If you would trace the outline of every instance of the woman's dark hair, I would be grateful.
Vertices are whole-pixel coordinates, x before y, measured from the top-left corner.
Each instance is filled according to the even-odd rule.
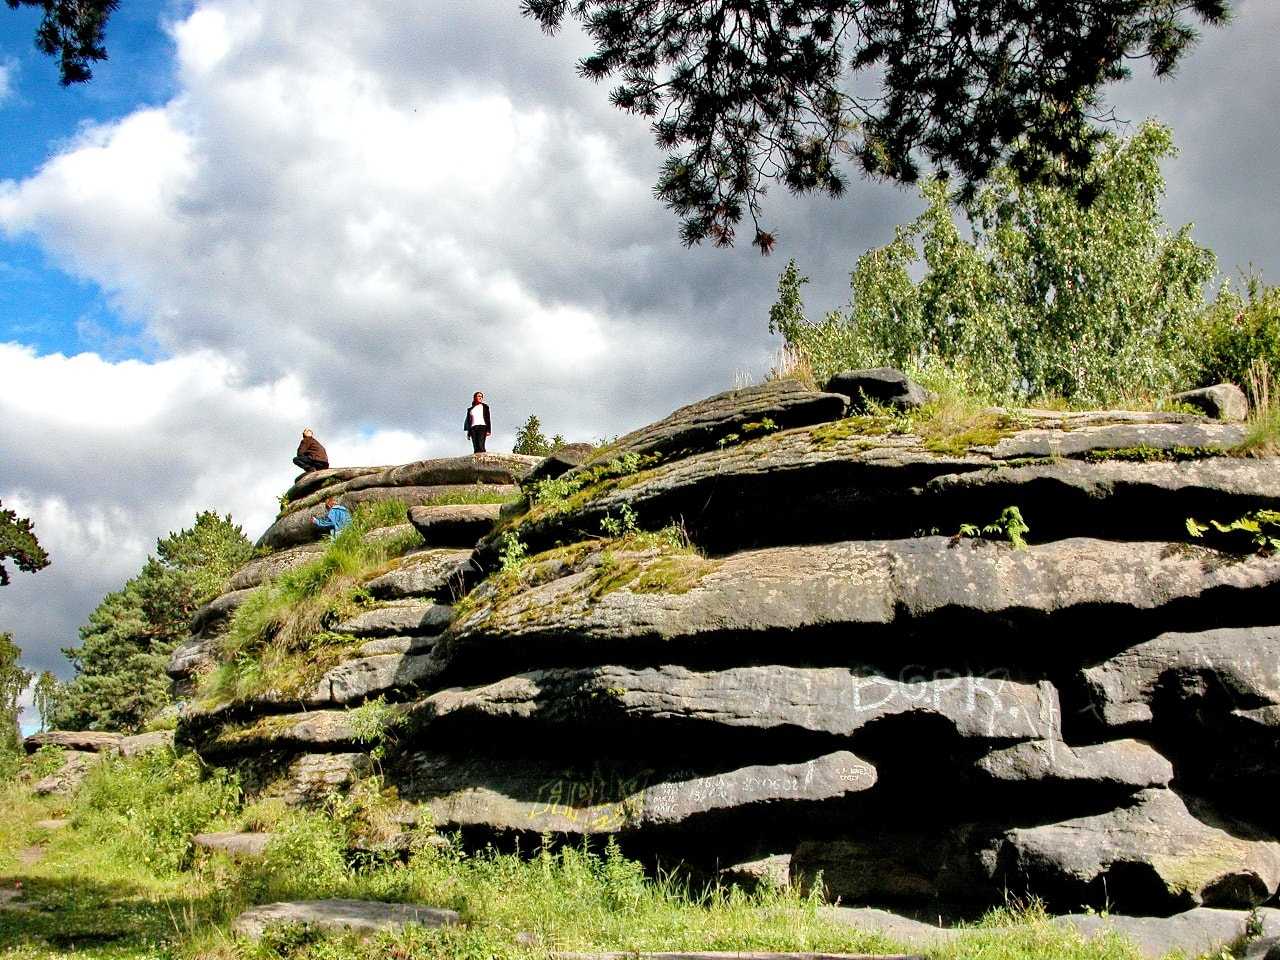
[[[483,391],[477,391],[473,394],[472,401],[473,404],[477,402],[479,398],[483,397]]]

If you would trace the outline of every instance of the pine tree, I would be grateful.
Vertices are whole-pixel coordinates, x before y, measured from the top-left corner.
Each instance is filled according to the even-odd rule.
[[[251,556],[252,548],[239,526],[213,512],[201,512],[192,527],[158,541],[155,555],[148,558],[140,573],[126,583],[122,589],[106,596],[80,631],[80,646],[63,650],[76,667],[76,677],[66,686],[53,715],[58,728],[135,730],[169,701],[169,683],[165,668],[174,647],[186,637],[193,612],[221,591],[231,573]]]
[[[17,516],[14,511],[5,509],[0,504],[0,585],[7,585],[10,581],[10,575],[2,561],[6,559],[13,559],[20,571],[33,572],[40,570],[49,564],[48,555],[40,545],[35,535],[32,523],[29,519]]]
[[[534,456],[546,456],[552,448],[541,429],[541,422],[536,415],[531,414],[517,433],[513,453]]]

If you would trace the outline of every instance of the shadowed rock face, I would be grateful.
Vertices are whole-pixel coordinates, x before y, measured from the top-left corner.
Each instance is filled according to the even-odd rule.
[[[564,479],[502,509],[414,508],[427,543],[369,579],[351,617],[324,626],[334,654],[318,682],[288,696],[267,688],[236,703],[189,705],[178,736],[212,759],[238,766],[251,790],[309,804],[367,774],[376,748],[381,774],[406,802],[405,823],[423,803],[436,824],[478,841],[616,835],[627,850],[731,877],[771,876],[824,885],[847,903],[895,903],[928,910],[1002,903],[1007,890],[1045,897],[1053,907],[1105,906],[1164,915],[1199,905],[1247,908],[1271,899],[1280,885],[1280,819],[1273,801],[1280,776],[1280,559],[1228,538],[1189,541],[1186,519],[1229,521],[1280,504],[1280,474],[1275,459],[1232,456],[1244,428],[1195,416],[1124,412],[993,411],[964,436],[942,434],[926,406],[901,419],[844,416],[848,398],[779,382],[708,398],[602,448],[532,474]],[[304,478],[266,543],[293,543],[326,491],[427,503],[425,491],[451,489],[468,458]],[[240,598],[229,592],[202,611],[193,645],[215,662],[218,634]],[[231,586],[245,591],[314,554],[293,549],[255,559]],[[679,523],[685,536],[598,538],[604,518],[630,518],[641,533]],[[974,538],[1014,505],[1031,528],[1021,549],[997,529]],[[525,476],[530,465],[507,463],[508,477],[485,473],[486,491]],[[446,536],[454,519],[477,525]],[[461,548],[494,525],[474,552]]]

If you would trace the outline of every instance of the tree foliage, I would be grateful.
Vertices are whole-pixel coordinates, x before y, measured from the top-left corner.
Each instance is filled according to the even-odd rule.
[[[105,46],[105,30],[108,20],[118,5],[118,0],[5,0],[10,9],[22,7],[35,7],[43,9],[43,16],[35,35],[35,45],[42,52],[59,60],[60,83],[64,86],[89,80],[92,76],[90,64],[108,58]]]
[[[33,676],[19,665],[21,652],[10,633],[0,631],[0,766],[9,767],[8,762],[20,748],[17,722],[19,698]]]
[[[531,414],[524,424],[517,432],[513,453],[534,456],[546,456],[554,449],[564,444],[564,439],[559,433],[549,440],[543,435],[541,420],[535,415]]]
[[[49,557],[37,540],[32,523],[29,519],[18,516],[14,511],[5,509],[0,504],[0,585],[7,585],[10,581],[10,575],[3,562],[7,559],[12,559],[20,571],[35,572],[49,565]]]
[[[41,731],[52,728],[53,720],[61,704],[63,693],[63,686],[55,675],[51,672],[46,670],[40,674],[33,686],[33,705],[41,717]]]
[[[1280,287],[1267,287],[1256,274],[1244,277],[1243,292],[1225,284],[1213,304],[1206,312],[1202,338],[1203,354],[1201,381],[1203,385],[1221,382],[1230,382],[1243,386],[1248,382],[1252,366],[1260,362],[1271,375],[1280,375]]]
[[[1223,24],[1228,17],[1228,0],[934,0],[925,3],[896,0],[711,0],[522,0],[522,11],[553,33],[567,17],[581,21],[596,50],[577,64],[584,77],[619,79],[610,96],[615,107],[651,119],[656,143],[670,152],[655,191],[681,218],[684,243],[730,244],[745,211],[755,226],[753,243],[767,254],[774,239],[758,222],[766,183],[777,179],[794,193],[820,191],[836,197],[847,188],[839,160],[850,156],[866,175],[913,183],[924,165],[959,176],[969,191],[1002,162],[1024,182],[1070,182],[1088,193],[1087,166],[1101,139],[1101,86],[1129,77],[1128,63],[1145,57],[1156,75],[1170,74],[1194,40],[1196,23]]]
[[[158,541],[155,555],[148,558],[141,571],[120,590],[107,595],[80,630],[80,646],[63,650],[76,667],[76,676],[66,686],[54,713],[56,726],[67,729],[136,729],[169,701],[166,665],[175,646],[185,638],[194,610],[221,592],[230,574],[250,557],[253,549],[238,525],[214,512],[199,512],[193,526]]]
[[[1074,403],[1103,404],[1167,392],[1195,378],[1199,354],[1198,327],[1203,306],[1203,287],[1215,273],[1214,256],[1191,240],[1188,226],[1170,233],[1157,208],[1165,186],[1158,163],[1174,151],[1169,129],[1149,122],[1127,141],[1109,138],[1089,172],[1099,186],[1097,199],[1085,208],[1068,189],[1022,184],[1013,171],[1002,167],[969,207],[971,239],[954,222],[945,183],[931,181],[922,189],[929,206],[914,222],[897,229],[894,241],[861,257],[853,273],[849,311],[832,313],[819,323],[805,321],[799,289],[804,280],[792,262],[783,273],[769,325],[807,358],[820,381],[839,369],[888,365],[906,369],[942,365],[993,399],[1018,401],[1051,395]]]

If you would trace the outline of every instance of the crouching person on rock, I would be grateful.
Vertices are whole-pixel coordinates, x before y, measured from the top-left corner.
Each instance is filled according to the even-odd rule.
[[[330,538],[336,537],[351,521],[351,513],[346,507],[339,503],[336,497],[330,497],[325,500],[326,514],[320,517],[313,518],[313,524],[320,529],[330,531]]]
[[[306,473],[329,468],[329,464],[326,450],[314,437],[312,430],[308,428],[303,430],[301,440],[295,457],[292,462]]]

